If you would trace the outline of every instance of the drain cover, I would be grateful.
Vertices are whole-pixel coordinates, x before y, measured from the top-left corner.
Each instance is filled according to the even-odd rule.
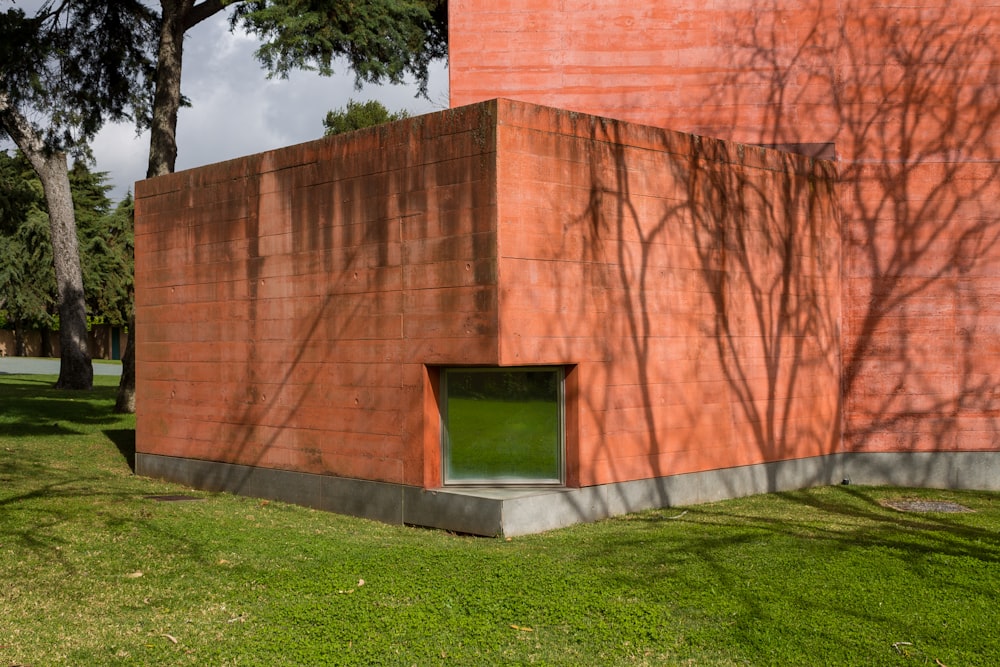
[[[953,502],[941,501],[913,500],[893,500],[889,501],[883,501],[883,505],[897,510],[902,512],[947,513],[954,513],[971,512],[971,509]]]
[[[160,502],[192,501],[202,499],[201,497],[188,495],[148,495],[143,498]]]

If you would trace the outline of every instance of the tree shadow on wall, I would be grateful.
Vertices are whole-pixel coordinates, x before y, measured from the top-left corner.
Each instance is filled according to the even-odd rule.
[[[589,415],[602,440],[587,456],[610,465],[621,480],[632,474],[617,457],[625,449],[645,458],[648,474],[656,476],[741,464],[851,451],[925,451],[996,448],[996,421],[1000,407],[1000,379],[990,369],[1000,352],[992,340],[998,318],[989,309],[1000,291],[997,202],[1000,196],[1000,52],[996,38],[997,12],[947,5],[933,10],[818,5],[790,31],[776,2],[760,2],[731,25],[730,59],[705,76],[712,93],[701,105],[720,114],[698,127],[744,145],[663,133],[665,150],[688,157],[671,163],[673,192],[651,192],[644,177],[645,159],[622,144],[619,124],[592,124],[590,199],[569,225],[586,239],[580,258],[614,270],[593,269],[591,287],[614,295],[604,306],[610,332],[624,332],[625,348],[604,348],[605,357],[627,361],[642,397],[632,407],[630,426],[606,422],[620,379],[606,378],[609,393],[579,408]],[[676,328],[695,327],[712,352],[692,338],[684,346],[661,346],[665,323],[694,312]],[[749,144],[801,151],[805,157],[763,152]],[[835,144],[837,176],[816,155],[828,157]],[[678,242],[694,253],[677,261]],[[713,421],[719,437],[707,437],[706,421]],[[779,480],[769,470],[768,489],[779,489]]]
[[[642,416],[625,427],[605,422],[594,458],[608,462],[616,479],[630,478],[618,458],[624,445],[647,462],[646,474],[656,477],[828,453],[839,442],[838,383],[838,269],[830,166],[687,134],[659,133],[663,161],[658,168],[669,193],[650,188],[620,123],[596,125],[591,139],[605,154],[592,157],[590,202],[577,223],[586,227],[596,256],[608,268],[595,288],[613,294],[606,340],[622,340],[625,346],[606,349],[607,361],[631,377],[607,378],[608,394],[605,403],[580,406],[594,415],[607,415],[628,400],[628,414]],[[672,502],[665,486],[660,486],[660,504]],[[777,479],[770,478],[768,488],[777,488]]]
[[[218,460],[245,466],[227,473],[205,472],[197,485],[211,487],[217,483],[242,493],[273,492],[258,468],[264,468],[417,485],[425,471],[414,463],[412,442],[423,437],[423,365],[410,360],[409,317],[422,318],[436,306],[409,296],[406,285],[436,279],[419,271],[435,242],[457,253],[468,239],[448,237],[449,215],[478,206],[486,181],[475,183],[475,192],[463,192],[438,186],[451,182],[455,165],[443,160],[414,164],[413,144],[421,135],[421,119],[416,118],[303,146],[294,166],[265,174],[272,181],[264,188],[249,178],[248,211],[240,234],[249,241],[249,255],[245,275],[250,288],[246,299],[249,357],[245,365],[246,382],[228,400],[221,421],[230,450]],[[312,505],[322,499],[285,482],[286,498]],[[471,137],[487,119],[456,117],[455,125]],[[472,254],[482,251],[479,237],[470,240]],[[275,323],[283,318],[288,329],[279,335]],[[462,267],[480,258],[461,256]],[[421,244],[433,232],[443,236]],[[297,264],[290,271],[285,264],[291,259]],[[487,277],[476,274],[476,287]]]
[[[990,371],[998,350],[992,340],[995,323],[989,307],[996,294],[999,228],[995,203],[1000,195],[1000,143],[1000,51],[997,46],[997,11],[947,3],[936,9],[872,8],[857,2],[832,15],[820,6],[811,30],[798,43],[758,18],[737,52],[734,70],[753,72],[767,89],[767,131],[760,143],[837,142],[842,213],[843,296],[842,393],[848,451],[931,450],[996,448],[995,422],[1000,402],[1000,379]],[[822,100],[816,123],[805,122],[817,99]]]
[[[389,185],[380,181],[376,192],[361,191],[365,176],[341,172],[340,160],[326,156],[273,174],[277,181],[269,195],[280,200],[277,210],[263,208],[259,183],[249,197],[251,210],[245,222],[250,254],[247,276],[250,288],[247,300],[250,350],[246,368],[245,396],[230,401],[225,421],[232,435],[233,452],[222,460],[245,467],[234,469],[225,480],[225,487],[238,493],[265,495],[269,492],[255,487],[252,478],[257,467],[323,474],[338,474],[327,453],[337,450],[335,439],[348,440],[349,424],[363,421],[358,415],[370,414],[377,418],[402,406],[386,409],[364,396],[364,373],[344,370],[361,368],[379,357],[379,349],[387,344],[375,329],[368,331],[370,350],[353,360],[337,348],[356,340],[359,323],[371,321],[372,276],[392,264],[392,243],[398,244],[398,221],[389,212]],[[265,223],[285,238],[290,246],[277,254],[301,262],[301,270],[286,275],[269,273],[266,267],[273,251],[260,248]],[[307,505],[319,502],[317,494],[289,487],[287,496]],[[350,137],[328,138],[328,145],[309,149],[339,156],[340,148]],[[275,345],[275,320],[283,318],[288,331],[283,339]],[[330,429],[341,417],[345,423],[341,433]],[[342,378],[340,387],[331,384],[331,378]],[[392,177],[390,173],[380,173],[383,182]],[[268,214],[276,220],[261,221]],[[348,450],[357,444],[345,442]],[[398,357],[398,350],[386,354]]]

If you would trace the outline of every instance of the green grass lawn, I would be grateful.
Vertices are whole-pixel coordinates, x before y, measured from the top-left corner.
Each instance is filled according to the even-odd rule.
[[[49,390],[54,378],[0,376],[0,665],[497,665],[1000,665],[1000,494],[836,487],[649,512],[513,540],[473,538],[348,518],[273,502],[197,492],[131,475],[133,419],[111,414],[116,378],[97,377],[98,389],[83,394]],[[900,497],[950,500],[974,509],[968,514],[902,514],[881,504]],[[190,494],[198,500],[161,503],[148,496]]]

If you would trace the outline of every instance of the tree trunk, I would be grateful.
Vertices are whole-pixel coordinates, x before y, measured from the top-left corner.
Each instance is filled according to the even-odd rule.
[[[124,353],[122,357],[122,375],[118,389],[115,407],[115,411],[119,413],[135,413],[135,358],[134,354],[135,320],[134,315],[129,322],[129,333]]]
[[[158,49],[148,167],[147,178],[174,172],[177,152],[176,141],[177,116],[181,101],[180,89],[183,55],[183,41],[185,29],[185,17],[193,5],[193,0],[161,0],[161,26]]]
[[[58,307],[60,319],[59,335],[60,345],[60,374],[55,388],[70,389],[91,389],[93,384],[93,367],[89,350],[84,293],[77,234],[66,156],[62,153],[55,153],[43,157],[40,166],[35,166],[45,192],[50,224],[50,231],[57,287]]]
[[[89,348],[86,324],[86,311],[75,217],[65,153],[47,150],[30,123],[15,109],[8,106],[6,96],[0,96],[0,120],[8,134],[28,159],[42,184],[47,204],[57,288],[58,307],[60,320],[60,373],[55,388],[88,390],[93,387],[93,369]]]

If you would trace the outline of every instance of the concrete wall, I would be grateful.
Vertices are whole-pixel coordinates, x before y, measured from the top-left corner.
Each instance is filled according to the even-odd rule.
[[[819,105],[828,104],[831,80],[835,73],[840,20],[850,11],[846,2],[747,0],[707,3],[702,0],[656,0],[648,3],[629,0],[449,0],[449,65],[451,105],[458,106],[499,96],[747,143],[835,142],[839,119],[819,111]],[[863,3],[864,13],[871,14],[869,3]]]
[[[426,364],[497,364],[494,106],[484,105],[419,118],[141,182],[136,187],[137,452],[366,479],[418,486],[435,485],[439,478],[436,419],[425,423],[425,401],[434,399]],[[424,450],[424,442],[433,443],[433,456]]]
[[[177,461],[197,460],[431,488],[441,484],[436,369],[450,365],[562,365],[567,367],[567,477],[569,486],[589,486],[835,453],[839,446],[839,233],[831,163],[500,99],[146,181],[136,188],[137,451],[187,475]]]
[[[600,118],[501,100],[498,133],[498,194],[500,363],[507,365],[548,363],[573,365],[569,381],[575,399],[570,406],[569,482],[585,486],[821,455],[840,451],[839,399],[840,244],[833,164],[826,162]]]
[[[449,5],[451,98],[454,106],[502,96],[753,144],[777,145],[811,155],[837,153],[843,226],[843,333],[841,346],[846,448],[856,452],[1000,450],[1000,313],[1000,229],[996,202],[1000,200],[1000,6],[965,0],[901,3],[742,0],[725,3],[666,0],[650,3],[577,0],[452,0]]]

